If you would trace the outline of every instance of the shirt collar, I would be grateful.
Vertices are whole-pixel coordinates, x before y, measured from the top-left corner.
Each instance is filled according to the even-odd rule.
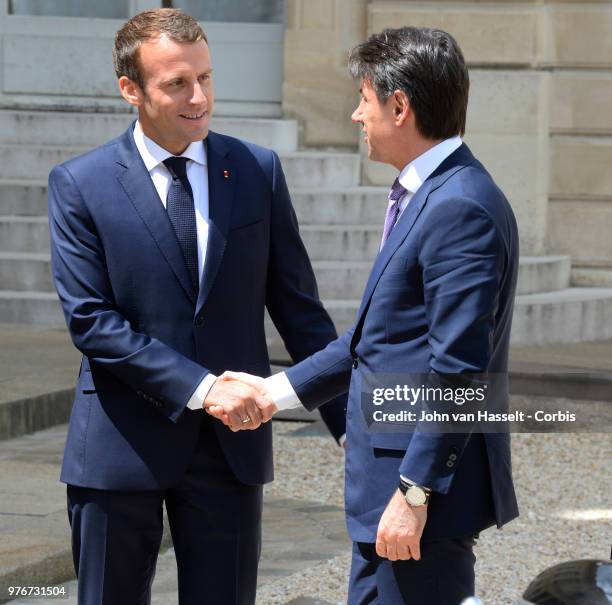
[[[173,154],[163,148],[150,138],[144,134],[140,122],[136,121],[133,133],[136,146],[144,162],[145,166],[149,172]],[[181,155],[203,166],[207,165],[206,156],[206,148],[202,141],[196,141],[191,143]]]
[[[438,167],[441,163],[457,149],[461,146],[462,141],[459,135],[451,138],[444,140],[416,158],[403,168],[398,178],[401,185],[409,192],[413,195],[420,188],[423,183]]]

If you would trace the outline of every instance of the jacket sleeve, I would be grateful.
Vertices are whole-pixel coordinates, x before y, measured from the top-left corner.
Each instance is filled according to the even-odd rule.
[[[422,269],[424,289],[424,301],[429,329],[428,339],[432,355],[430,365],[440,383],[461,375],[461,385],[472,379],[480,381],[487,373],[493,345],[501,281],[506,261],[506,251],[495,224],[485,209],[471,199],[457,198],[447,200],[437,205],[427,216],[421,230],[419,258]],[[415,482],[442,493],[449,491],[457,464],[466,445],[473,426],[467,426],[465,433],[441,433],[420,431],[418,423],[400,467],[400,473]]]
[[[49,179],[49,219],[51,238],[51,261],[53,277],[73,343],[83,354],[143,396],[152,398],[162,403],[161,412],[174,422],[178,420],[193,392],[208,371],[203,367],[154,338],[133,330],[129,322],[117,310],[106,266],[103,244],[73,176],[66,166],[58,166],[51,173]]]
[[[311,411],[334,397],[345,396],[348,390],[351,378],[352,366],[352,360],[350,354],[350,344],[354,329],[352,328],[341,336],[327,345],[324,349],[307,358],[286,371],[287,377],[303,405]]]
[[[266,305],[273,321],[279,332],[292,359],[296,363],[322,349],[337,337],[334,325],[319,299],[315,276],[306,250],[299,233],[298,223],[291,201],[279,158],[273,153],[271,224],[271,247],[269,261]],[[319,402],[321,414],[334,437],[338,439],[346,430],[345,416],[347,387],[338,393],[343,396],[333,395]]]

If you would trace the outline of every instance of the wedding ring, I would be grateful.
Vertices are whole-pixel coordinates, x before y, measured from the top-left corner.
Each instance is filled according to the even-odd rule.
[[[242,418],[241,421],[242,424],[247,424],[251,422],[251,418],[249,417],[244,417],[246,418]]]

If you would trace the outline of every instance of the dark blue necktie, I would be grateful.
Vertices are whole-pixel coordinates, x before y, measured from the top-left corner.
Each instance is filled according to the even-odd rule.
[[[173,228],[182,250],[196,293],[199,291],[198,255],[196,220],[192,188],[187,178],[186,165],[188,158],[173,156],[163,161],[173,177],[168,191],[166,208]]]

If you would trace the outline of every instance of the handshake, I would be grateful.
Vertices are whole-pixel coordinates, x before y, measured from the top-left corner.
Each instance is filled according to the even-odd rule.
[[[264,378],[244,373],[227,371],[217,378],[204,400],[203,408],[209,414],[222,422],[233,431],[257,429],[262,423],[268,422],[278,410],[267,391]]]

